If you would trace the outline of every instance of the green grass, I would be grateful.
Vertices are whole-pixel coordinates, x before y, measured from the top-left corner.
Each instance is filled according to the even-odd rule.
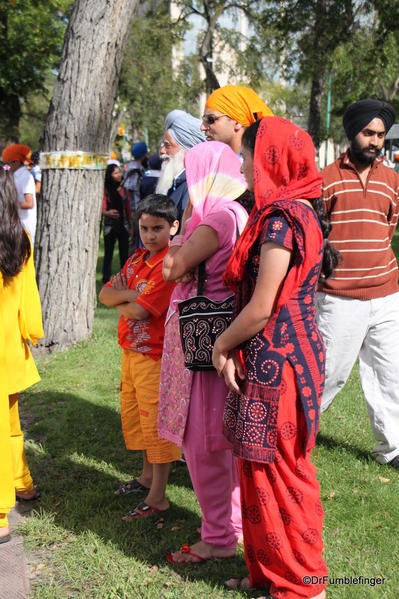
[[[121,431],[119,411],[120,352],[116,339],[117,314],[99,305],[97,309],[92,339],[66,352],[38,358],[42,381],[21,397],[21,410],[27,430],[26,445],[29,462],[34,479],[40,482],[42,497],[31,517],[20,526],[36,575],[32,597],[43,599],[60,599],[71,597],[112,599],[123,598],[167,599],[241,597],[240,593],[224,590],[223,581],[231,576],[246,574],[242,550],[235,559],[178,569],[169,566],[165,560],[167,551],[197,539],[196,529],[200,524],[200,512],[186,469],[178,467],[171,472],[168,496],[173,506],[162,525],[152,521],[124,524],[119,517],[136,503],[134,499],[113,497],[120,480],[126,480],[140,471],[140,456],[125,452]],[[343,391],[322,419],[321,430],[313,456],[321,486],[322,499],[326,514],[324,534],[325,556],[331,576],[385,576],[384,586],[329,586],[328,596],[332,598],[398,597],[399,579],[397,560],[399,554],[398,527],[399,520],[398,473],[373,461],[369,455],[374,443],[356,369]],[[261,593],[250,592],[247,597],[258,597]]]

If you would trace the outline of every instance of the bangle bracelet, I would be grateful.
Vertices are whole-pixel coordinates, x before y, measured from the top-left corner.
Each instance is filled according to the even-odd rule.
[[[184,236],[182,235],[175,235],[170,243],[170,247],[178,246],[182,246],[184,243]]]

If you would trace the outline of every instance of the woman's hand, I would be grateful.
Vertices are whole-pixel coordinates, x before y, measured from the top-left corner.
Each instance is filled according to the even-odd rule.
[[[219,377],[221,377],[228,358],[228,352],[221,350],[220,345],[217,338],[214,346],[212,354],[212,363],[216,370]]]
[[[234,351],[230,353],[223,370],[223,374],[226,386],[232,391],[240,393],[240,388],[238,384],[238,379],[245,380],[245,375],[240,361],[236,355]]]
[[[111,209],[107,211],[106,210],[105,215],[108,217],[114,219],[118,219],[120,215],[119,214],[118,210],[114,209]]]
[[[186,273],[180,277],[175,280],[176,283],[185,284],[190,283],[194,278],[194,270]]]
[[[221,348],[220,336],[215,343],[212,356],[212,362],[219,376],[223,376],[227,387],[231,390],[237,392],[241,392],[238,383],[238,379],[245,380],[245,374],[241,363],[236,354],[235,350],[229,352]]]
[[[218,236],[215,230],[206,225],[200,225],[188,239],[181,246],[172,242],[168,252],[164,258],[162,271],[164,279],[168,281],[176,281],[194,269],[202,262],[215,254],[219,247],[219,243]]]

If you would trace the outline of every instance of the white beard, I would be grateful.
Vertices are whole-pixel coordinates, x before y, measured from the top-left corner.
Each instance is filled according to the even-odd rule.
[[[172,157],[167,159],[163,159],[159,180],[156,187],[156,193],[162,194],[166,195],[170,188],[172,187],[174,179],[184,170],[184,164],[185,150],[181,149]]]

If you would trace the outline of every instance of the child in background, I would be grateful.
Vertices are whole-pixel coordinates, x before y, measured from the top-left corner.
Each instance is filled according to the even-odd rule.
[[[140,248],[129,258],[121,272],[103,287],[99,296],[100,302],[109,307],[115,307],[121,315],[118,328],[118,341],[123,350],[121,369],[121,417],[126,449],[143,451],[143,466],[141,475],[117,489],[116,495],[126,495],[131,493],[148,492],[145,500],[123,517],[123,521],[133,521],[166,511],[169,507],[165,492],[171,462],[180,459],[180,450],[176,445],[159,438],[157,429],[159,385],[165,318],[174,283],[164,281],[162,274],[163,259],[169,248],[170,237],[176,233],[179,227],[174,202],[165,196],[154,194],[141,201],[137,210],[140,235],[144,248]]]
[[[133,236],[132,218],[129,199],[124,190],[121,184],[122,178],[122,172],[119,166],[113,163],[108,165],[105,174],[104,193],[102,207],[102,215],[104,219],[104,252],[103,275],[103,284],[107,283],[111,277],[112,263],[115,243],[118,241],[120,265],[121,270],[122,269],[128,257],[129,251],[129,234]]]

